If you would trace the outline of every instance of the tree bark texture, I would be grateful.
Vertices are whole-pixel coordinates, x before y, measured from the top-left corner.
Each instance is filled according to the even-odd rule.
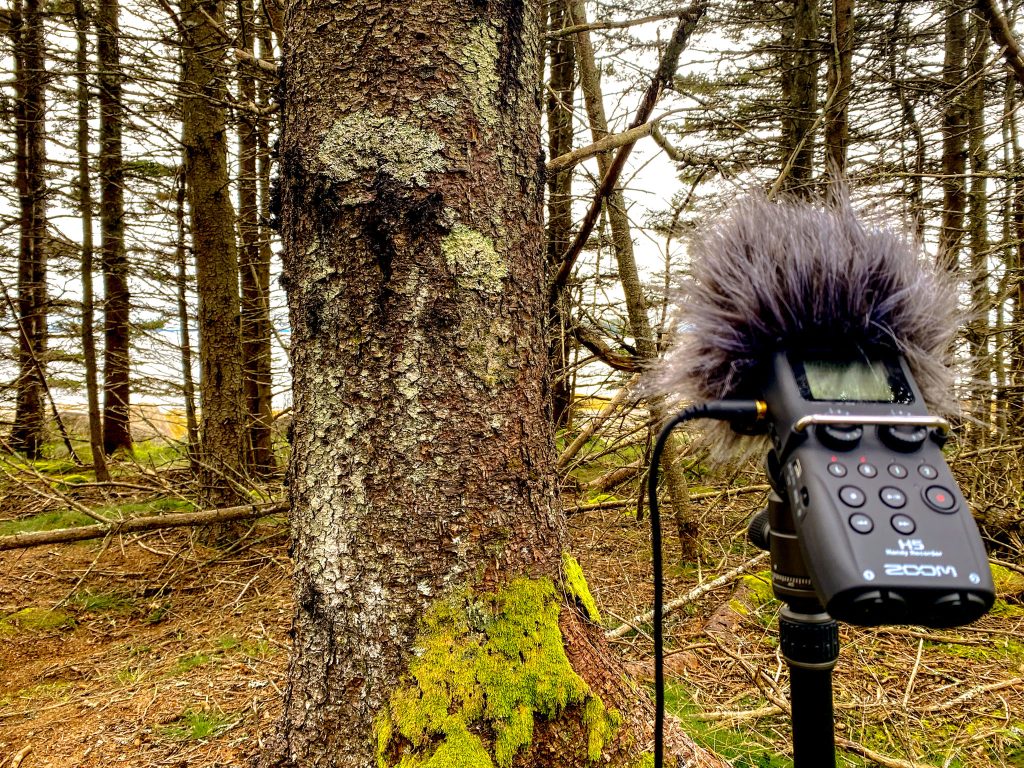
[[[128,263],[124,241],[124,183],[122,141],[124,110],[122,99],[122,76],[119,49],[119,6],[117,0],[100,0],[97,9],[97,40],[100,124],[99,177],[100,181],[101,257],[104,285],[104,335],[105,339],[103,429],[104,448],[107,454],[120,450],[130,450],[132,446],[130,427],[130,301]]]
[[[12,37],[15,63],[14,83],[16,98],[14,109],[16,142],[15,179],[20,204],[17,319],[18,327],[18,378],[16,382],[16,409],[11,435],[11,446],[32,459],[40,457],[45,433],[44,396],[44,370],[47,345],[47,214],[45,96],[46,80],[43,11],[39,0],[21,0],[11,18],[10,33]]]
[[[243,417],[243,378],[241,358],[238,260],[227,163],[226,84],[225,43],[214,26],[223,24],[223,4],[221,0],[183,0],[181,17],[186,36],[183,52],[183,125],[186,178],[198,298],[201,432],[200,441],[200,480],[202,502],[210,507],[226,506],[240,499],[236,486],[245,473],[245,421]]]
[[[464,645],[464,634],[440,644],[427,630],[455,632],[458,624],[487,625],[526,605],[509,597],[558,580],[567,533],[556,495],[548,381],[547,306],[541,215],[543,185],[537,68],[541,22],[539,2],[423,0],[342,4],[298,0],[288,8],[284,55],[284,118],[281,141],[284,267],[293,339],[294,439],[290,478],[296,587],[293,655],[281,729],[283,766],[389,766],[412,754],[443,764],[500,764],[581,766],[589,760],[578,704],[569,706],[553,724],[537,714],[531,740],[510,742],[470,716],[471,702],[451,702],[411,725],[401,714],[427,705],[415,685],[456,685],[462,659],[432,670],[422,668],[434,656]],[[622,678],[600,662],[579,670],[595,695],[622,696],[623,724],[650,714],[613,690]],[[601,632],[566,609],[559,620],[570,659],[589,653]],[[642,730],[636,747],[617,737],[597,748],[620,763],[645,745]]]

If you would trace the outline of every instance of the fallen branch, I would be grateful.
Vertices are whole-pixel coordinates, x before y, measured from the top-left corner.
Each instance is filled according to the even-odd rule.
[[[770,490],[770,485],[764,484],[758,484],[735,489],[716,490],[694,493],[689,496],[689,501],[697,501],[712,498],[727,497],[751,493],[764,492]],[[566,515],[570,515],[594,511],[603,511],[627,507],[635,504],[633,499],[598,502],[570,507],[565,510]]]
[[[130,518],[103,524],[15,534],[0,537],[0,551],[5,551],[53,544],[68,543],[142,531],[176,527],[191,527],[263,517],[287,511],[289,506],[285,501],[264,505],[245,505],[227,508]]]
[[[729,583],[741,575],[749,571],[768,557],[768,552],[762,552],[741,565],[710,581],[695,587],[684,595],[669,602],[663,608],[663,616],[667,616],[671,612],[699,598],[705,594]],[[613,639],[621,637],[627,634],[637,625],[649,624],[654,618],[654,611],[649,611],[605,633],[606,638]]]
[[[956,707],[971,699],[976,697],[981,694],[1018,686],[1024,683],[1024,678],[1017,677],[1011,679],[974,687],[954,699],[924,707],[920,711],[924,713],[932,713],[942,711]]]
[[[886,768],[934,768],[929,764],[918,762],[912,762],[884,755],[868,748],[863,745],[841,737],[835,737],[836,746],[865,758]]]

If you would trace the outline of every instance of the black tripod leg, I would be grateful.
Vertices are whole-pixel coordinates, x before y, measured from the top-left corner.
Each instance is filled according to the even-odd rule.
[[[839,653],[838,624],[825,613],[798,613],[788,606],[783,609],[779,620],[781,649],[789,667],[791,688],[790,692],[794,755],[794,768],[835,768],[834,714],[832,692],[832,672]]]

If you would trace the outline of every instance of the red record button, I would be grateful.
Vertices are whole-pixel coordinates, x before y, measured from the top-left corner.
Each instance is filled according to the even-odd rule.
[[[949,513],[955,510],[957,502],[953,492],[942,486],[934,485],[928,487],[924,492],[924,498],[928,505],[938,512],[945,513]]]

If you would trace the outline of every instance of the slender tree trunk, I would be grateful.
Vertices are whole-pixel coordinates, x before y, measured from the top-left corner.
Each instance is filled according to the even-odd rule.
[[[649,319],[647,302],[639,276],[633,247],[631,227],[622,190],[617,187],[607,198],[606,211],[610,225],[620,281],[623,287],[630,329],[640,361],[651,362],[657,359],[658,352],[653,329]],[[701,549],[698,521],[694,518],[684,474],[677,460],[679,453],[678,442],[671,440],[664,453],[663,465],[673,515],[684,561],[698,557]],[[601,81],[588,31],[576,33],[577,58],[583,95],[591,125],[593,140],[597,141],[608,135],[609,130],[604,108]],[[582,0],[571,0],[573,25],[587,24],[585,4]],[[659,426],[669,414],[660,402],[652,402],[649,406],[652,422]],[[609,154],[599,154],[597,158],[601,177],[606,175],[611,163]]]
[[[97,358],[94,333],[93,261],[94,253],[93,230],[93,200],[91,182],[89,145],[90,136],[89,117],[90,94],[87,75],[89,71],[88,48],[89,19],[82,0],[75,0],[74,5],[77,41],[76,58],[77,76],[77,107],[78,111],[77,142],[79,190],[79,206],[83,232],[81,260],[82,306],[82,340],[91,452],[96,481],[103,482],[110,481],[104,450],[102,424],[99,399]]]
[[[821,48],[818,39],[818,0],[794,0],[791,5],[791,25],[783,37],[783,54],[781,87],[784,103],[782,119],[782,152],[781,189],[787,193],[806,196],[812,194],[815,149],[814,128],[818,113],[818,71]]]
[[[964,214],[966,206],[966,176],[967,132],[963,85],[965,78],[965,64],[967,52],[967,31],[965,19],[966,0],[949,0],[946,11],[943,75],[944,94],[942,164],[943,206],[938,255],[940,265],[951,273],[959,272],[961,243],[964,235]]]
[[[988,195],[987,191],[988,153],[985,144],[985,66],[989,39],[987,25],[980,17],[971,14],[971,54],[967,70],[966,110],[968,147],[971,171],[968,198],[968,222],[969,276],[972,311],[966,334],[971,356],[973,385],[971,395],[978,444],[985,444],[991,419],[990,407],[992,363],[989,350],[989,313],[992,308],[992,298],[989,283]]]
[[[194,471],[198,471],[199,431],[196,411],[192,348],[189,329],[191,321],[188,305],[188,290],[189,286],[186,211],[186,185],[183,162],[176,181],[176,245],[175,254],[177,271],[176,286],[177,311],[180,330],[180,349],[183,389],[183,396],[186,424],[187,453]]]
[[[45,435],[44,391],[45,359],[47,348],[47,216],[45,96],[46,80],[43,10],[38,0],[21,0],[11,18],[10,33],[14,42],[15,82],[16,185],[19,197],[20,218],[17,319],[18,327],[18,378],[16,384],[16,407],[10,442],[12,447],[32,459],[40,457]]]
[[[849,138],[848,108],[852,91],[853,74],[852,69],[854,42],[854,0],[833,0],[832,19],[830,34],[831,47],[827,70],[828,99],[824,119],[824,136],[827,170],[841,175],[845,173]]]
[[[124,182],[122,148],[122,130],[124,118],[119,40],[119,0],[100,0],[97,7],[97,47],[99,71],[100,139],[99,172],[101,195],[100,209],[101,229],[101,256],[104,284],[104,330],[105,334],[103,440],[106,453],[111,454],[119,450],[131,450],[132,442],[130,428],[130,301],[128,263],[124,242]]]
[[[224,59],[226,46],[214,25],[223,25],[223,0],[182,0],[181,17],[186,34],[183,56],[183,78],[185,169],[198,297],[201,426],[200,449],[200,493],[202,503],[211,507],[228,506],[242,498],[239,486],[245,475],[245,428],[240,334],[239,281],[237,249],[234,235],[235,219],[231,202],[227,160],[227,130],[225,108],[227,68]]]
[[[298,766],[491,765],[582,766],[591,764],[634,765],[647,741],[649,709],[626,686],[601,640],[601,630],[561,604],[555,587],[565,566],[566,528],[556,495],[545,323],[548,313],[542,219],[543,188],[538,106],[539,3],[411,0],[354,6],[299,1],[287,13],[282,161],[284,266],[292,330],[295,414],[291,480],[296,597],[293,653],[284,710],[280,764]],[[687,765],[710,764],[690,750]]]
[[[247,428],[247,466],[256,475],[263,476],[274,470],[271,440],[269,289],[269,264],[262,261],[263,251],[260,246],[259,203],[258,194],[259,116],[243,108],[238,112],[239,190],[239,213],[238,217],[241,332],[241,347]],[[251,0],[245,0],[240,6],[240,41],[242,49],[256,56],[256,31]],[[239,95],[243,104],[257,106],[257,87],[251,63],[240,61],[237,70]]]
[[[548,156],[554,158],[571,151],[574,137],[573,110],[575,95],[575,53],[572,37],[559,36],[551,39],[548,45],[548,57],[550,73],[547,100]],[[568,371],[572,347],[570,290],[561,290],[552,305],[549,335],[550,352],[553,369],[553,416],[556,427],[566,426],[572,397],[571,380]],[[572,169],[550,175],[547,181],[548,191],[548,208],[546,241],[549,268],[556,269],[562,255],[572,240]],[[566,0],[555,0],[549,4],[549,29],[555,31],[567,25]]]
[[[1024,432],[1024,359],[1024,151],[1021,147],[1016,111],[1011,109],[1009,126],[1011,139],[1013,210],[1013,256],[1006,269],[1014,275],[1010,291],[1011,304],[1008,361],[1010,384],[1008,388],[1008,401],[1014,404],[1008,418],[1018,434]]]

